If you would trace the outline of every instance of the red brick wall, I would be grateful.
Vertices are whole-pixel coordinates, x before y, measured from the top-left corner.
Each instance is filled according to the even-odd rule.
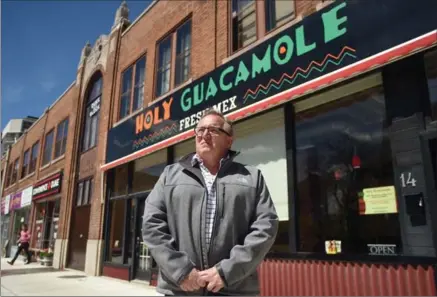
[[[121,41],[119,61],[115,86],[115,103],[113,111],[113,123],[118,121],[120,89],[121,83],[121,74],[127,67],[131,65],[141,56],[145,53],[147,57],[146,66],[146,77],[144,99],[146,105],[155,99],[154,91],[156,52],[157,43],[179,26],[189,17],[192,21],[191,78],[196,79],[215,68],[215,58],[216,54],[214,38],[215,36],[215,20],[214,15],[215,5],[215,1],[159,1],[137,22],[127,30],[123,36]],[[226,1],[218,1],[218,7],[226,7]],[[219,50],[223,50],[227,47],[221,44]],[[217,55],[221,57],[225,56],[227,52]],[[221,33],[225,33],[222,29]]]
[[[62,227],[65,215],[65,203],[67,200],[67,186],[69,178],[69,172],[72,148],[73,134],[73,128],[75,120],[75,115],[74,104],[77,100],[77,89],[74,85],[72,88],[68,89],[56,103],[42,115],[40,119],[21,137],[17,143],[12,146],[10,153],[14,161],[18,156],[20,160],[19,174],[21,174],[21,169],[24,153],[27,149],[31,149],[34,143],[39,140],[39,146],[38,157],[35,171],[4,190],[3,196],[20,191],[32,185],[50,175],[64,169],[64,175],[62,184],[61,205],[58,238],[63,238]],[[52,158],[52,162],[41,168],[41,164],[44,145],[44,140],[45,134],[53,128],[55,128],[55,132],[52,150],[54,155],[54,144],[56,133],[56,126],[67,117],[69,117],[69,126],[66,150],[64,156],[56,160]],[[30,224],[33,225],[33,215],[31,215]]]

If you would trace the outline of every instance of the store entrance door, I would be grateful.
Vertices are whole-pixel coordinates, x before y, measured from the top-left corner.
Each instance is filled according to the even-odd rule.
[[[132,254],[134,255],[134,278],[137,279],[146,281],[150,280],[152,265],[153,267],[153,260],[151,256],[148,248],[143,241],[142,236],[142,219],[144,214],[145,202],[149,192],[143,194],[138,197],[136,202],[135,213],[136,219],[135,219],[134,244],[132,245],[134,250]]]
[[[437,254],[437,129],[436,129],[425,132],[422,136],[422,153],[424,158],[423,160],[425,172],[426,191],[428,192],[429,202],[428,200],[432,224],[431,229],[433,233],[434,249]]]
[[[72,221],[69,242],[70,240],[69,254],[67,267],[71,268],[76,270],[85,271],[86,250],[90,218],[90,212],[91,208],[90,205],[84,205],[86,206],[74,207],[72,214]]]

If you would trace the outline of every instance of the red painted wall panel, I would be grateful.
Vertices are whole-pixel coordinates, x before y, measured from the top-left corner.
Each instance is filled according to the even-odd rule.
[[[106,276],[120,279],[124,280],[129,281],[129,270],[128,268],[118,267],[108,266],[104,266],[103,269],[103,275]]]
[[[365,264],[345,262],[340,262],[277,260],[265,260],[259,267],[260,284],[262,296],[307,296],[312,295],[339,296],[356,296],[360,295],[377,296],[436,296],[434,276],[435,270],[431,267],[405,265],[401,266],[374,264]]]

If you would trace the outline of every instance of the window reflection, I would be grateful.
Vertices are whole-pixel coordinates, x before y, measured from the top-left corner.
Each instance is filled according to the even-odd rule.
[[[124,242],[123,244],[124,223],[124,219],[126,207],[126,200],[122,199],[111,200],[110,203],[111,218],[110,229],[109,248],[108,257],[107,261],[114,263],[123,264],[123,259],[122,253]]]
[[[135,161],[133,178],[132,193],[147,191],[152,190],[155,184],[158,180],[165,167],[167,164],[167,150],[161,150],[143,158],[139,159]]]
[[[386,132],[385,111],[385,103],[382,88],[378,87],[358,93],[333,103],[323,105],[297,115],[296,124],[296,143],[299,225],[299,235],[298,250],[308,252],[326,252],[325,241],[340,240],[342,253],[368,253],[368,244],[396,244],[398,253],[401,245],[398,213],[363,214],[363,202],[370,210],[369,200],[362,200],[363,189],[394,185],[390,143]],[[392,195],[390,202],[396,204],[396,199]]]

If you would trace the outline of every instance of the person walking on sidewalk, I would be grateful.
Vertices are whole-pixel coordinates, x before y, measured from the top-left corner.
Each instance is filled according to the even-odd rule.
[[[26,252],[27,256],[27,262],[24,264],[29,264],[31,261],[31,254],[29,250],[30,232],[29,233],[28,228],[27,224],[22,224],[21,229],[20,236],[18,242],[19,245],[14,257],[12,260],[7,262],[8,264],[13,265],[16,260],[20,254],[23,249]]]
[[[233,139],[233,124],[220,113],[213,109],[205,112],[195,129],[196,151],[184,157],[177,163],[166,166],[158,181],[146,200],[142,227],[143,238],[159,268],[157,292],[167,295],[255,295],[260,294],[257,268],[274,243],[278,228],[278,217],[262,173],[257,168],[241,164],[234,161],[237,152],[231,150]]]

